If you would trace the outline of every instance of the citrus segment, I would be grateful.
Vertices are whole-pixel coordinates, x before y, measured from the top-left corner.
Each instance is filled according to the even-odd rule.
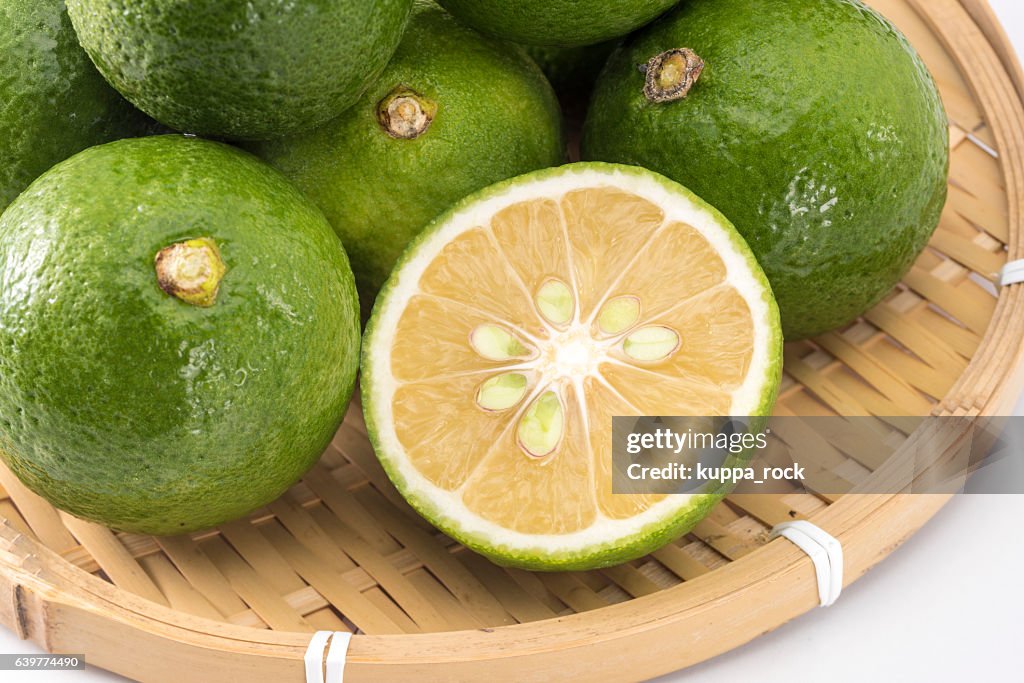
[[[527,291],[490,233],[481,228],[472,230],[452,241],[434,261],[423,276],[420,288],[423,292],[452,300],[497,315],[502,319],[518,321],[531,333],[540,333],[542,329]]]
[[[620,364],[609,363],[601,367],[602,377],[607,383],[606,390],[617,394],[632,410],[626,414],[643,415],[679,414],[684,415],[726,415],[730,413],[731,397],[729,393],[703,384],[690,378],[662,377],[651,371]],[[672,406],[672,411],[665,411],[665,405]]]
[[[569,192],[561,202],[565,224],[571,246],[571,264],[575,272],[582,315],[588,315],[605,292],[610,281],[625,271],[627,266],[664,221],[664,214],[656,205],[636,195],[613,188],[596,188]]]
[[[613,284],[609,294],[613,296],[626,295],[631,292],[644,291],[644,310],[649,315],[656,315],[667,310],[683,301],[706,291],[726,278],[726,266],[701,234],[691,226],[676,222],[663,226],[645,246],[638,259],[645,267],[628,269],[617,282]]]
[[[364,395],[369,431],[385,469],[414,507],[455,538],[503,563],[538,569],[581,569],[634,558],[692,527],[720,495],[613,494],[612,489],[612,418],[617,415],[761,415],[769,412],[779,382],[781,337],[777,311],[757,262],[726,220],[683,188],[641,169],[600,164],[579,164],[516,178],[468,199],[427,229],[408,251],[383,292],[371,320],[364,352]]]
[[[465,448],[466,439],[479,443],[493,443],[507,426],[507,421],[493,412],[482,410],[467,412],[462,409],[462,398],[472,395],[480,381],[478,376],[469,376],[402,385],[396,392],[393,403],[394,419],[403,425],[400,437],[402,445],[414,467],[434,485],[450,491],[462,485],[487,453],[482,449]],[[452,428],[457,424],[458,430]]]
[[[666,374],[676,377],[695,377],[705,379],[728,391],[733,390],[746,380],[753,354],[753,346],[737,340],[752,340],[755,326],[746,298],[733,287],[720,286],[687,301],[657,318],[655,322],[669,329],[683,330],[678,351],[667,357],[659,369]]]
[[[644,511],[656,503],[664,499],[665,495],[651,494],[615,495],[607,484],[612,478],[612,421],[613,416],[634,415],[637,411],[617,395],[598,383],[596,379],[589,378],[583,385],[586,392],[590,427],[589,440],[593,465],[594,489],[599,514],[614,519],[627,519]]]
[[[562,214],[557,202],[548,199],[517,203],[497,213],[490,223],[491,232],[516,273],[528,291],[538,292],[550,281],[566,284],[571,278],[569,269],[568,248],[562,226]]]
[[[564,534],[581,531],[595,524],[597,512],[594,504],[593,483],[586,434],[578,417],[581,408],[571,388],[560,395],[556,390],[544,393],[530,406],[546,419],[520,421],[520,426],[546,422],[551,426],[556,426],[559,457],[549,457],[539,461],[534,453],[523,453],[522,430],[512,438],[498,440],[478,470],[464,486],[462,496],[468,510],[501,527],[528,535]],[[535,433],[528,436],[542,447],[553,445],[543,441],[552,433],[537,426]]]
[[[413,305],[406,310],[397,326],[393,371],[396,378],[404,382],[460,375],[469,372],[477,372],[494,369],[501,364],[478,353],[471,344],[472,331],[484,326],[500,324],[487,314],[455,302],[430,296],[418,295]],[[444,321],[443,325],[437,326],[438,321]]]

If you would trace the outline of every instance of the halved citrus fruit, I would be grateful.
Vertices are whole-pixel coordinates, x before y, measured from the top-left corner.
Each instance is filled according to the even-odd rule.
[[[423,232],[409,248],[378,299],[366,336],[363,364],[363,398],[369,432],[383,466],[401,493],[428,520],[462,543],[502,564],[542,570],[594,568],[639,557],[693,528],[721,494],[670,495],[612,494],[612,417],[619,415],[768,415],[776,397],[781,367],[781,336],[778,311],[766,280],[744,241],[724,217],[682,187],[656,174],[634,167],[587,163],[536,172],[494,186],[464,200]]]

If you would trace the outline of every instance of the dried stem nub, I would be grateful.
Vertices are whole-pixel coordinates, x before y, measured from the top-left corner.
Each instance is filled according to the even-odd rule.
[[[211,238],[202,237],[173,244],[160,250],[155,257],[155,270],[159,287],[166,293],[192,305],[205,308],[211,307],[215,304],[221,282],[227,269],[216,243]]]
[[[704,69],[705,63],[694,51],[688,48],[679,48],[664,52],[650,59],[644,70],[646,75],[644,90],[644,94],[648,101],[655,103],[672,102],[686,97]]]
[[[400,85],[395,88],[378,104],[377,113],[378,121],[383,130],[392,138],[404,140],[412,140],[424,134],[431,126],[438,109],[437,104],[404,85]]]

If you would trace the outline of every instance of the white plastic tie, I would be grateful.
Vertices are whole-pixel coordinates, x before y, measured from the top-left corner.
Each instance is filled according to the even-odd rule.
[[[804,520],[797,520],[778,524],[772,529],[770,540],[780,536],[791,541],[807,554],[812,560],[815,570],[820,605],[827,608],[839,598],[843,584],[843,553],[841,543],[835,538],[816,525]]]
[[[344,683],[344,672],[347,655],[352,638],[352,634],[348,632],[335,632],[329,647],[326,662],[326,683]]]
[[[1000,286],[1006,286],[1015,284],[1024,283],[1024,259],[1007,262],[1000,272],[999,281]]]
[[[318,631],[313,636],[311,640],[304,656],[306,683],[325,683],[323,664],[324,652],[326,648],[332,632],[328,631]]]
[[[348,632],[317,631],[312,637],[304,657],[306,683],[344,683],[344,671],[349,647],[351,642],[352,634]],[[326,653],[326,678],[325,675],[325,651]]]

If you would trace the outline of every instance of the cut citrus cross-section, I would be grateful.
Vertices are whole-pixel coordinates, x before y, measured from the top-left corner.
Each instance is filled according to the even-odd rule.
[[[501,563],[536,569],[581,569],[612,564],[640,556],[692,528],[718,499],[719,495],[612,494],[612,417],[619,415],[766,415],[775,400],[781,366],[781,335],[777,309],[765,278],[746,245],[725,218],[679,185],[639,168],[601,164],[576,164],[507,180],[465,200],[425,230],[408,250],[378,300],[364,345],[363,394],[368,426],[380,460],[398,489],[421,514],[456,539]]]

